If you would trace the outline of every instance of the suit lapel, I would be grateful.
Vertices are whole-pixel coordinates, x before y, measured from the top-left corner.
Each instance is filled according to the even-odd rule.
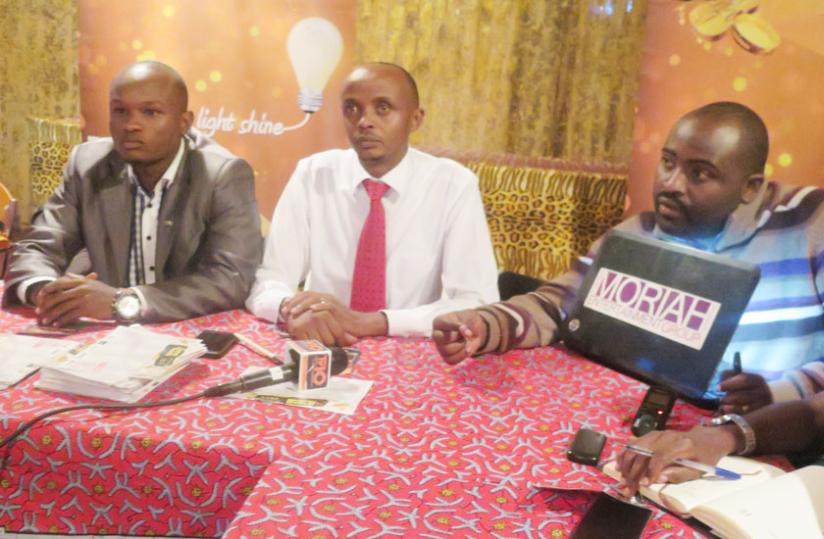
[[[166,264],[175,235],[175,231],[180,228],[175,226],[176,220],[182,217],[177,213],[177,209],[189,188],[190,178],[189,158],[190,150],[186,143],[181,163],[174,180],[163,197],[158,222],[156,253],[156,266],[158,270],[155,275],[158,282],[163,280],[163,269]]]
[[[114,269],[109,281],[125,285],[129,252],[133,206],[133,187],[129,180],[125,165],[121,160],[115,158],[110,162],[112,168],[111,175],[101,183],[100,195],[101,209],[107,245],[106,256],[108,262],[105,267]]]

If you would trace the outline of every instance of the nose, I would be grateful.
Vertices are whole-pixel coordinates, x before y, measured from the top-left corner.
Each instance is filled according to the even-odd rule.
[[[684,193],[687,183],[687,177],[681,166],[676,166],[671,170],[662,174],[659,178],[660,191],[676,194],[680,194]]]
[[[374,122],[371,113],[368,109],[363,112],[358,120],[357,125],[359,129],[370,129],[374,126]]]
[[[138,131],[142,129],[142,125],[138,118],[138,114],[134,113],[129,113],[127,117],[125,122],[124,127],[126,131]]]

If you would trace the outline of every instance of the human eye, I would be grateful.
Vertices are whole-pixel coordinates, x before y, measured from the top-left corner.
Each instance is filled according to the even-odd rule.
[[[385,101],[381,101],[377,104],[376,109],[380,114],[384,114],[388,113],[391,109],[391,107],[389,103]]]
[[[717,179],[717,174],[712,170],[706,167],[697,166],[693,168],[690,175],[693,180],[697,183],[701,183]]]
[[[160,114],[161,114],[161,112],[158,108],[152,107],[147,107],[143,109],[144,116],[145,115],[149,117],[154,117]]]
[[[660,162],[661,166],[666,170],[669,171],[675,168],[675,161],[674,157],[670,155],[665,153],[666,154],[662,154]]]

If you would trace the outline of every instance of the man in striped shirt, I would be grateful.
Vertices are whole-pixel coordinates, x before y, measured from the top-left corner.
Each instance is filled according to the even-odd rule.
[[[720,365],[729,369],[733,352],[741,352],[746,373],[726,377],[718,388],[728,393],[720,400],[724,412],[745,412],[773,402],[808,397],[824,386],[824,190],[764,181],[763,171],[768,152],[768,134],[762,121],[753,111],[737,103],[721,102],[707,105],[685,115],[675,124],[662,150],[654,184],[655,212],[641,213],[615,227],[641,236],[676,242],[758,265],[762,271],[760,280]],[[558,338],[558,330],[600,244],[598,240],[586,257],[578,258],[570,271],[534,292],[473,310],[454,312],[437,318],[433,324],[433,339],[446,362],[456,363],[471,355],[548,345]]]

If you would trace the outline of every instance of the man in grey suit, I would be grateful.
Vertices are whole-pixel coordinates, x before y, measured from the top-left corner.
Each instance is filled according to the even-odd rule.
[[[187,109],[187,89],[182,79],[172,68],[158,62],[139,62],[124,69],[110,85],[110,137],[80,144],[73,150],[61,185],[33,219],[31,232],[16,246],[6,278],[3,305],[20,302],[35,307],[40,325],[65,326],[83,317],[122,321],[172,321],[242,306],[252,284],[262,247],[252,170],[248,164],[211,141],[194,140],[189,134],[193,116]],[[92,272],[85,275],[65,272],[71,260],[85,247]]]

